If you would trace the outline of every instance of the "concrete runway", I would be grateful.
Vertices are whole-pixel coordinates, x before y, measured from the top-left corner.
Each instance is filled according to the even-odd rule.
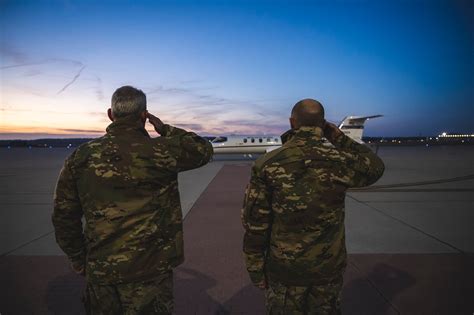
[[[474,180],[473,173],[474,147],[464,146],[439,147],[380,147],[379,154],[386,163],[386,172],[375,188],[348,193],[346,200],[346,224],[349,261],[343,294],[343,310],[345,314],[471,314],[474,309],[474,274],[472,269],[474,246]],[[32,313],[38,314],[57,313],[81,313],[80,295],[84,280],[71,273],[65,258],[55,243],[51,221],[52,197],[57,176],[64,159],[71,151],[64,148],[50,149],[0,149],[0,278],[2,285],[0,296],[0,314]],[[179,180],[185,225],[185,246],[186,262],[176,271],[175,288],[175,314],[261,314],[264,310],[262,294],[250,285],[241,257],[241,243],[240,208],[252,161],[241,157],[223,156],[202,168],[180,174]]]

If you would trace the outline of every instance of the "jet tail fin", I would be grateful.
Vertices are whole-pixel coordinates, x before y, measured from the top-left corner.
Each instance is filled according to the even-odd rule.
[[[345,117],[341,123],[340,122],[339,128],[348,136],[359,143],[363,143],[362,138],[364,129],[364,125],[367,120],[380,117],[384,115],[375,115],[371,116],[349,116]]]

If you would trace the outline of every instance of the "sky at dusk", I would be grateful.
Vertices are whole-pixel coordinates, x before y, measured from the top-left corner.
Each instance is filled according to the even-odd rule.
[[[0,8],[0,139],[28,139],[48,137],[85,137],[102,135],[109,122],[106,113],[113,91],[123,85],[133,85],[147,93],[148,109],[165,122],[207,135],[232,134],[279,134],[288,129],[288,117],[293,105],[302,98],[315,98],[324,104],[328,121],[338,122],[348,115],[385,115],[367,123],[365,136],[425,136],[448,132],[474,133],[474,1],[464,1],[225,1],[2,1]]]

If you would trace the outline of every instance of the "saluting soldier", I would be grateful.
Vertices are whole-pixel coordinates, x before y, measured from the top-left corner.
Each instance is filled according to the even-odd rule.
[[[52,217],[57,243],[66,254],[76,272],[85,275],[87,284],[84,300],[87,314],[171,314],[173,309],[172,269],[184,261],[182,216],[177,177],[179,172],[203,166],[209,161],[213,153],[212,145],[205,139],[193,133],[165,124],[146,110],[146,95],[140,90],[130,86],[123,86],[114,92],[108,115],[112,122],[107,128],[105,135],[80,146],[67,158],[59,176],[54,198],[54,211]],[[145,129],[147,118],[161,137],[151,138]],[[85,218],[84,230],[80,219]]]
[[[247,268],[252,282],[258,287],[265,290],[267,313],[272,314],[340,314],[340,296],[347,256],[345,243],[344,208],[345,194],[348,188],[370,185],[376,182],[384,173],[384,165],[381,159],[367,147],[352,140],[334,125],[325,121],[323,106],[315,100],[306,99],[297,103],[293,108],[290,119],[291,129],[282,135],[283,146],[257,159],[252,169],[250,182],[247,188],[242,213],[242,219],[245,230],[243,249]],[[331,142],[333,146],[324,145],[324,138]]]

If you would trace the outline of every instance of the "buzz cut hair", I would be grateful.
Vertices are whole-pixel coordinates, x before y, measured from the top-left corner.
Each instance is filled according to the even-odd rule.
[[[122,117],[130,115],[138,115],[142,112],[146,110],[146,106],[147,102],[145,93],[141,90],[130,86],[122,86],[115,91],[112,96],[111,104],[111,108],[112,112],[115,117]]]

